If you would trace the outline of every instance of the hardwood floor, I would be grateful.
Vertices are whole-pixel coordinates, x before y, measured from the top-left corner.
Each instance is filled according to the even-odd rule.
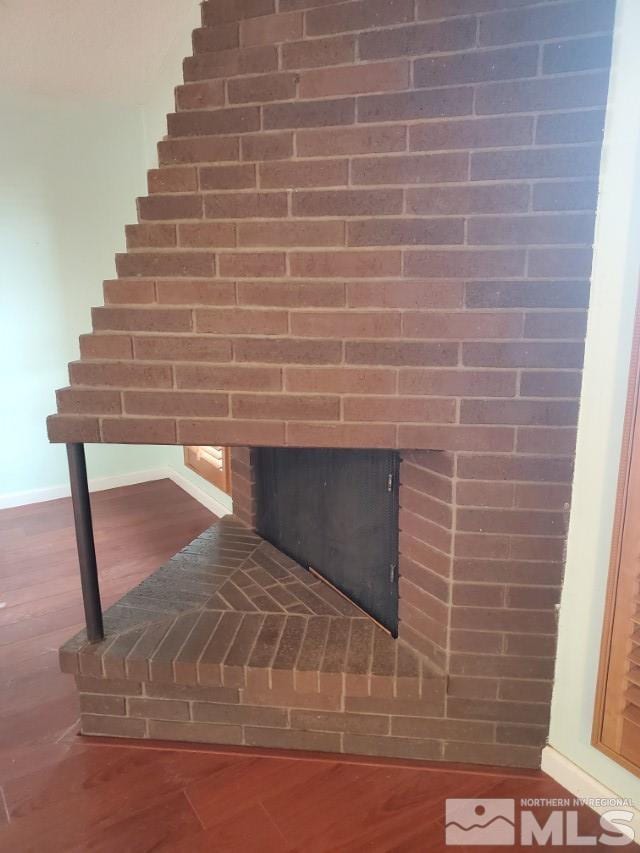
[[[82,611],[70,501],[64,500],[0,511],[0,851],[70,851],[116,853],[155,851],[196,851],[340,853],[444,850],[444,798],[449,797],[565,797],[569,794],[542,773],[364,759],[240,749],[143,746],[134,743],[80,739],[74,734],[78,712],[72,679],[57,672],[57,647],[82,626]],[[104,604],[109,605],[212,523],[213,516],[168,480],[99,493],[92,498]],[[597,833],[597,816],[583,808],[580,817],[580,831]]]

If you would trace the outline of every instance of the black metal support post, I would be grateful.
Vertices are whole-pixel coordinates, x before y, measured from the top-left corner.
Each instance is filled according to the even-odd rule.
[[[67,444],[67,451],[75,526],[87,635],[90,642],[95,643],[104,639],[104,633],[92,520],[84,447],[82,443]]]

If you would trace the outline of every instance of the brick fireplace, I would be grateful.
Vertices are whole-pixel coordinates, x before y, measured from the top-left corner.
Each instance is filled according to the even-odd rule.
[[[97,308],[48,427],[51,441],[69,443],[219,444],[232,446],[234,518],[222,520],[107,613],[105,642],[95,645],[79,635],[62,649],[62,667],[78,677],[85,733],[253,744],[526,766],[537,765],[547,726],[577,417],[614,2],[602,0],[220,0],[203,3],[203,15],[159,152],[159,167],[149,172],[149,194],[138,202],[138,223],[127,227],[127,252],[117,256],[118,278],[105,282],[105,305]],[[257,447],[390,449],[400,452],[398,640],[393,640],[343,599],[255,534]]]

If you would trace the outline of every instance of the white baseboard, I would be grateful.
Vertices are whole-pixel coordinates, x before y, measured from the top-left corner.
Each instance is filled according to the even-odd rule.
[[[170,479],[191,496],[217,516],[221,517],[230,513],[230,509],[215,498],[183,476],[180,472],[170,467],[165,467],[143,471],[88,480],[90,493],[131,485],[163,479]],[[57,486],[27,491],[8,493],[0,496],[0,509],[5,509],[70,497],[70,485]]]
[[[167,478],[172,478],[172,471],[167,468],[160,468],[88,480],[90,492],[95,492]],[[54,500],[71,496],[69,484],[19,492],[7,493],[0,496],[0,509],[5,509]]]
[[[595,800],[599,799],[606,800],[621,798],[620,795],[605,786],[551,746],[546,746],[542,752],[541,769],[557,782],[565,788],[574,796],[581,799]],[[631,824],[636,834],[636,838],[640,838],[640,812],[637,807],[628,806],[630,810],[634,812],[634,818]],[[608,810],[607,806],[598,807],[596,804],[589,806],[595,811],[600,814]]]
[[[168,468],[166,475],[177,485],[217,516],[220,517],[230,514],[231,510],[229,508],[185,477],[178,471],[172,468]]]

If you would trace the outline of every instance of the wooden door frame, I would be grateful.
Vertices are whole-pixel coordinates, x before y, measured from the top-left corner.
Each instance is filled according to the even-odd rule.
[[[208,475],[208,471],[190,457],[190,451],[199,446],[184,446],[184,462],[185,466],[200,476],[207,482],[216,487],[227,494],[231,495],[231,456],[229,447],[221,447],[223,459],[223,465],[220,478],[219,480],[215,480]]]
[[[611,548],[605,603],[602,637],[596,686],[594,715],[591,744],[610,758],[638,776],[640,768],[603,741],[606,711],[607,689],[611,666],[611,657],[614,641],[614,627],[619,584],[625,569],[622,565],[623,541],[633,465],[640,456],[640,299],[636,307],[621,450]]]

